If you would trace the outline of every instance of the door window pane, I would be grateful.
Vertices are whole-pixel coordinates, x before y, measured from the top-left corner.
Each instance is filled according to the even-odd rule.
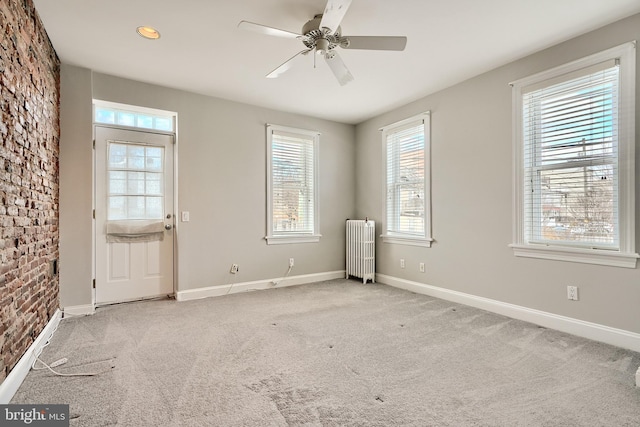
[[[143,115],[138,115],[137,120],[137,127],[146,128],[153,128],[153,119],[151,116]]]
[[[118,112],[117,116],[118,118],[118,123],[119,125],[128,126],[135,126],[135,115],[134,113],[124,112]]]
[[[172,131],[173,129],[173,121],[171,118],[157,117],[155,119],[155,123],[154,128],[158,130],[167,131]]]
[[[145,219],[161,219],[165,216],[163,210],[164,200],[164,177],[163,172],[164,148],[139,144],[109,141],[108,156],[108,220]]]
[[[96,122],[108,124],[114,124],[115,122],[115,112],[111,110],[100,108],[96,108],[95,114],[96,116],[95,118]]]

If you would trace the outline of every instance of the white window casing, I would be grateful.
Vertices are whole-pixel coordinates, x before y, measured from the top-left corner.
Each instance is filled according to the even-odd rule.
[[[266,126],[267,138],[267,232],[266,239],[268,244],[310,243],[319,241],[321,236],[319,232],[318,169],[319,132],[269,124]]]
[[[517,81],[513,83],[513,171],[514,175],[513,200],[513,242],[511,246],[517,256],[633,268],[639,256],[635,252],[635,42],[631,42]]]
[[[431,230],[430,139],[430,112],[425,112],[407,119],[381,128],[383,151],[383,197],[384,203],[383,242],[408,245],[430,247],[432,241]]]

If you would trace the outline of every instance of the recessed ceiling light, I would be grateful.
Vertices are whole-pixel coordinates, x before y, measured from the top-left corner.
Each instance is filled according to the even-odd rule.
[[[145,38],[150,39],[158,39],[160,38],[160,34],[155,28],[147,26],[139,26],[136,30],[139,35]]]

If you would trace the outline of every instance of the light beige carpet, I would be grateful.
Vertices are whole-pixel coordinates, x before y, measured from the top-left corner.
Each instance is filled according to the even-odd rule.
[[[99,309],[94,316],[65,319],[41,357],[49,363],[66,356],[70,362],[56,369],[66,373],[114,368],[96,377],[58,377],[46,371],[31,371],[11,403],[69,403],[73,426],[401,426],[640,426],[640,390],[634,387],[634,374],[640,363],[640,354],[464,306],[378,284],[338,280],[307,285],[180,303],[170,300],[124,304]]]

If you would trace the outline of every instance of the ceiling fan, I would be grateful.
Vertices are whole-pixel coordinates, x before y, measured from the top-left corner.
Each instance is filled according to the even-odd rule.
[[[304,25],[300,34],[264,25],[246,21],[242,21],[238,24],[239,28],[274,36],[299,39],[306,47],[267,75],[266,78],[275,78],[291,68],[295,59],[301,55],[306,55],[314,51],[318,55],[323,56],[335,76],[342,86],[353,80],[353,77],[336,50],[338,46],[345,49],[383,50],[400,51],[404,50],[407,40],[405,36],[343,36],[340,24],[350,5],[353,0],[328,0],[323,14],[316,15]]]

